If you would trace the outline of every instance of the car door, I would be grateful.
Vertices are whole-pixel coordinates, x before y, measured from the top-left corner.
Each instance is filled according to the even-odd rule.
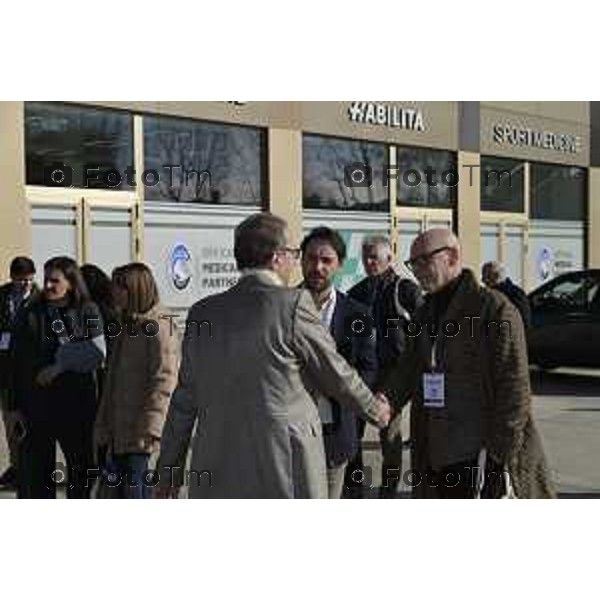
[[[592,306],[598,293],[599,283],[598,275],[592,272],[579,272],[566,274],[547,284],[531,295],[533,326],[529,336],[531,361],[544,366],[594,366],[600,363],[600,358],[598,330],[600,323],[598,318],[594,319],[592,315]]]

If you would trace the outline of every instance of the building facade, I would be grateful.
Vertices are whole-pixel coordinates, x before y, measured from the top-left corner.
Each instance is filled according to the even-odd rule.
[[[81,262],[94,262],[107,271],[130,260],[143,260],[154,269],[165,305],[182,313],[199,297],[227,289],[237,278],[232,250],[234,226],[254,211],[268,209],[287,218],[297,241],[307,229],[323,223],[341,230],[350,251],[339,284],[345,289],[362,276],[359,247],[364,236],[377,232],[391,235],[398,260],[405,259],[416,233],[434,226],[453,227],[462,240],[467,265],[478,271],[482,262],[495,258],[505,263],[512,278],[529,290],[562,272],[600,266],[600,248],[593,242],[600,234],[600,136],[595,125],[600,119],[599,102],[349,102],[0,102],[0,190],[2,198],[0,228],[0,266],[5,279],[10,259],[18,253],[31,254],[38,265],[58,253],[72,256]]]

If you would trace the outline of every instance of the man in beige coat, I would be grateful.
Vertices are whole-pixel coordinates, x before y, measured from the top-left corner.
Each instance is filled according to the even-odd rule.
[[[482,497],[500,497],[506,493],[504,472],[509,473],[518,498],[546,498],[555,496],[541,441],[533,420],[527,353],[523,324],[517,310],[503,294],[480,287],[471,271],[463,269],[460,244],[451,231],[433,228],[414,240],[408,264],[428,295],[410,328],[412,343],[404,359],[391,369],[382,388],[398,410],[411,398],[411,436],[413,440],[412,472],[407,479],[416,497],[471,498],[477,495],[479,476],[488,473]],[[485,469],[478,469],[482,449],[487,453]]]
[[[188,316],[178,386],[172,399],[162,437],[158,468],[161,482],[157,490],[157,497],[176,497],[179,485],[187,484],[191,498],[327,498],[328,493],[322,429],[317,407],[310,393],[315,389],[351,407],[380,428],[389,422],[390,408],[383,398],[375,398],[357,374],[336,351],[334,341],[324,327],[308,291],[284,287],[298,257],[298,249],[289,247],[286,222],[270,213],[261,213],[248,218],[237,227],[235,234],[235,257],[242,276],[238,284],[226,292],[203,299],[192,307]],[[195,424],[190,471],[184,471],[190,441]]]

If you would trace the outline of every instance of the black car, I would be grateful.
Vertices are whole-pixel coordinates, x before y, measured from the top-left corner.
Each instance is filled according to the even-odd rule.
[[[546,283],[529,294],[532,313],[532,325],[528,333],[529,359],[530,363],[546,369],[562,366],[600,368],[600,269],[589,270],[566,273]]]

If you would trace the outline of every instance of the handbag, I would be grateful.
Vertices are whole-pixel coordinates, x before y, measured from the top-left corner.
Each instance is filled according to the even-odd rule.
[[[482,499],[482,494],[486,479],[487,450],[483,447],[478,455],[477,478],[475,488],[475,494],[474,499]],[[502,471],[502,494],[498,499],[518,499],[512,483],[511,477],[508,469],[504,468]]]

